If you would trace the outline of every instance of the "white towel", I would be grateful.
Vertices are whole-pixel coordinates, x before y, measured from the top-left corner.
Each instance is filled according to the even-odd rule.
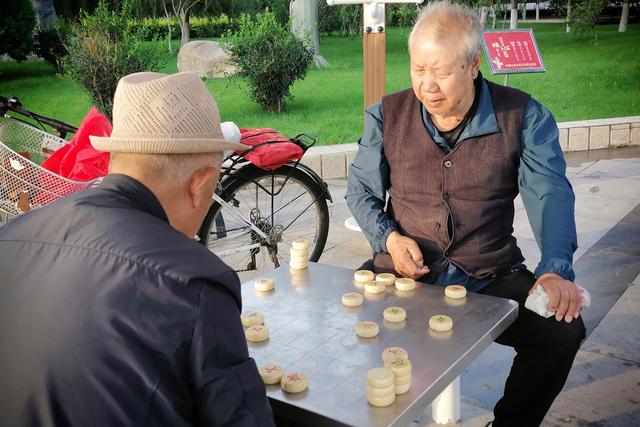
[[[555,311],[548,310],[549,298],[542,286],[538,285],[527,298],[525,302],[525,307],[539,315],[547,318],[555,315]],[[589,307],[591,303],[591,297],[588,291],[579,285],[576,285],[582,300],[582,307]]]
[[[234,122],[228,121],[226,122],[222,122],[220,125],[223,136],[227,141],[235,142],[239,143],[241,140],[241,134],[240,130]],[[230,151],[224,151],[224,159],[233,152]]]

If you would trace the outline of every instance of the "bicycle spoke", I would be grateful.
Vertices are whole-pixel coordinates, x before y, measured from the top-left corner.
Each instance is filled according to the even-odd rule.
[[[250,174],[245,181],[225,191],[229,191],[227,198],[233,197],[233,205],[217,212],[215,217],[210,220],[211,227],[208,235],[207,246],[215,253],[219,253],[225,262],[240,274],[243,280],[247,280],[256,275],[273,269],[276,264],[282,265],[288,263],[292,239],[308,239],[314,248],[318,239],[320,215],[318,198],[322,193],[316,189],[312,191],[296,175],[273,175],[263,174],[252,179]],[[250,246],[255,252],[255,271],[247,271],[252,256]],[[260,231],[262,237],[256,236],[256,226]],[[271,195],[270,190],[277,190],[277,194]],[[269,250],[276,251],[273,259]],[[231,209],[235,210],[233,214],[224,210]],[[281,227],[282,231],[276,231],[275,226]],[[325,233],[320,244],[324,245]],[[283,183],[287,176],[286,184]],[[326,222],[326,212],[324,216]]]
[[[312,206],[313,206],[314,202],[313,202],[310,204],[298,215],[285,227],[284,226],[284,231],[285,231],[301,216]]]

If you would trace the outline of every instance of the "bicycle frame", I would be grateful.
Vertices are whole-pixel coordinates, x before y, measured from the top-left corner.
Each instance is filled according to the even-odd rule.
[[[240,232],[231,236],[226,236],[229,238],[237,238],[253,231],[261,237],[267,240],[268,236],[254,224],[246,220],[236,212],[230,204],[225,201],[215,192],[212,199],[221,205],[225,212],[229,214],[237,220],[247,225],[251,229]],[[260,247],[261,243],[254,243],[256,244],[247,245],[219,252],[216,254],[221,257]]]

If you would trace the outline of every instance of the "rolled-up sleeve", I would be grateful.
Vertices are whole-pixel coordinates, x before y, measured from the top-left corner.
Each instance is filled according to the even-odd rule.
[[[349,167],[348,182],[348,189],[345,197],[350,210],[371,245],[373,252],[386,252],[386,240],[389,234],[398,228],[396,222],[389,218],[385,211],[386,193],[389,181],[389,166],[384,155],[383,142],[383,128],[382,107],[379,102],[368,107],[365,111],[365,127],[364,132],[358,143],[358,151],[353,162]]]
[[[519,169],[519,188],[532,230],[541,252],[541,260],[534,273],[537,277],[545,273],[555,273],[569,280],[574,280],[575,276],[572,266],[573,254],[577,247],[577,240],[574,213],[575,196],[572,188],[565,174],[566,165],[559,142],[559,133],[555,120],[549,111],[535,100],[531,99],[525,111],[522,135],[522,154]]]

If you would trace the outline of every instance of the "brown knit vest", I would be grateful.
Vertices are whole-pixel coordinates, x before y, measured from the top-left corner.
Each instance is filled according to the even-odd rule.
[[[447,259],[461,268],[468,274],[477,277],[492,277],[505,271],[523,258],[513,236],[514,200],[518,193],[518,167],[520,159],[522,119],[530,95],[511,88],[506,88],[487,81],[499,129],[497,133],[459,141],[449,154],[445,154],[426,131],[422,120],[420,103],[411,89],[383,97],[382,110],[384,119],[383,140],[384,152],[390,168],[390,199],[387,209],[389,215],[398,222],[401,234],[417,240],[426,264],[435,276],[444,269]]]

